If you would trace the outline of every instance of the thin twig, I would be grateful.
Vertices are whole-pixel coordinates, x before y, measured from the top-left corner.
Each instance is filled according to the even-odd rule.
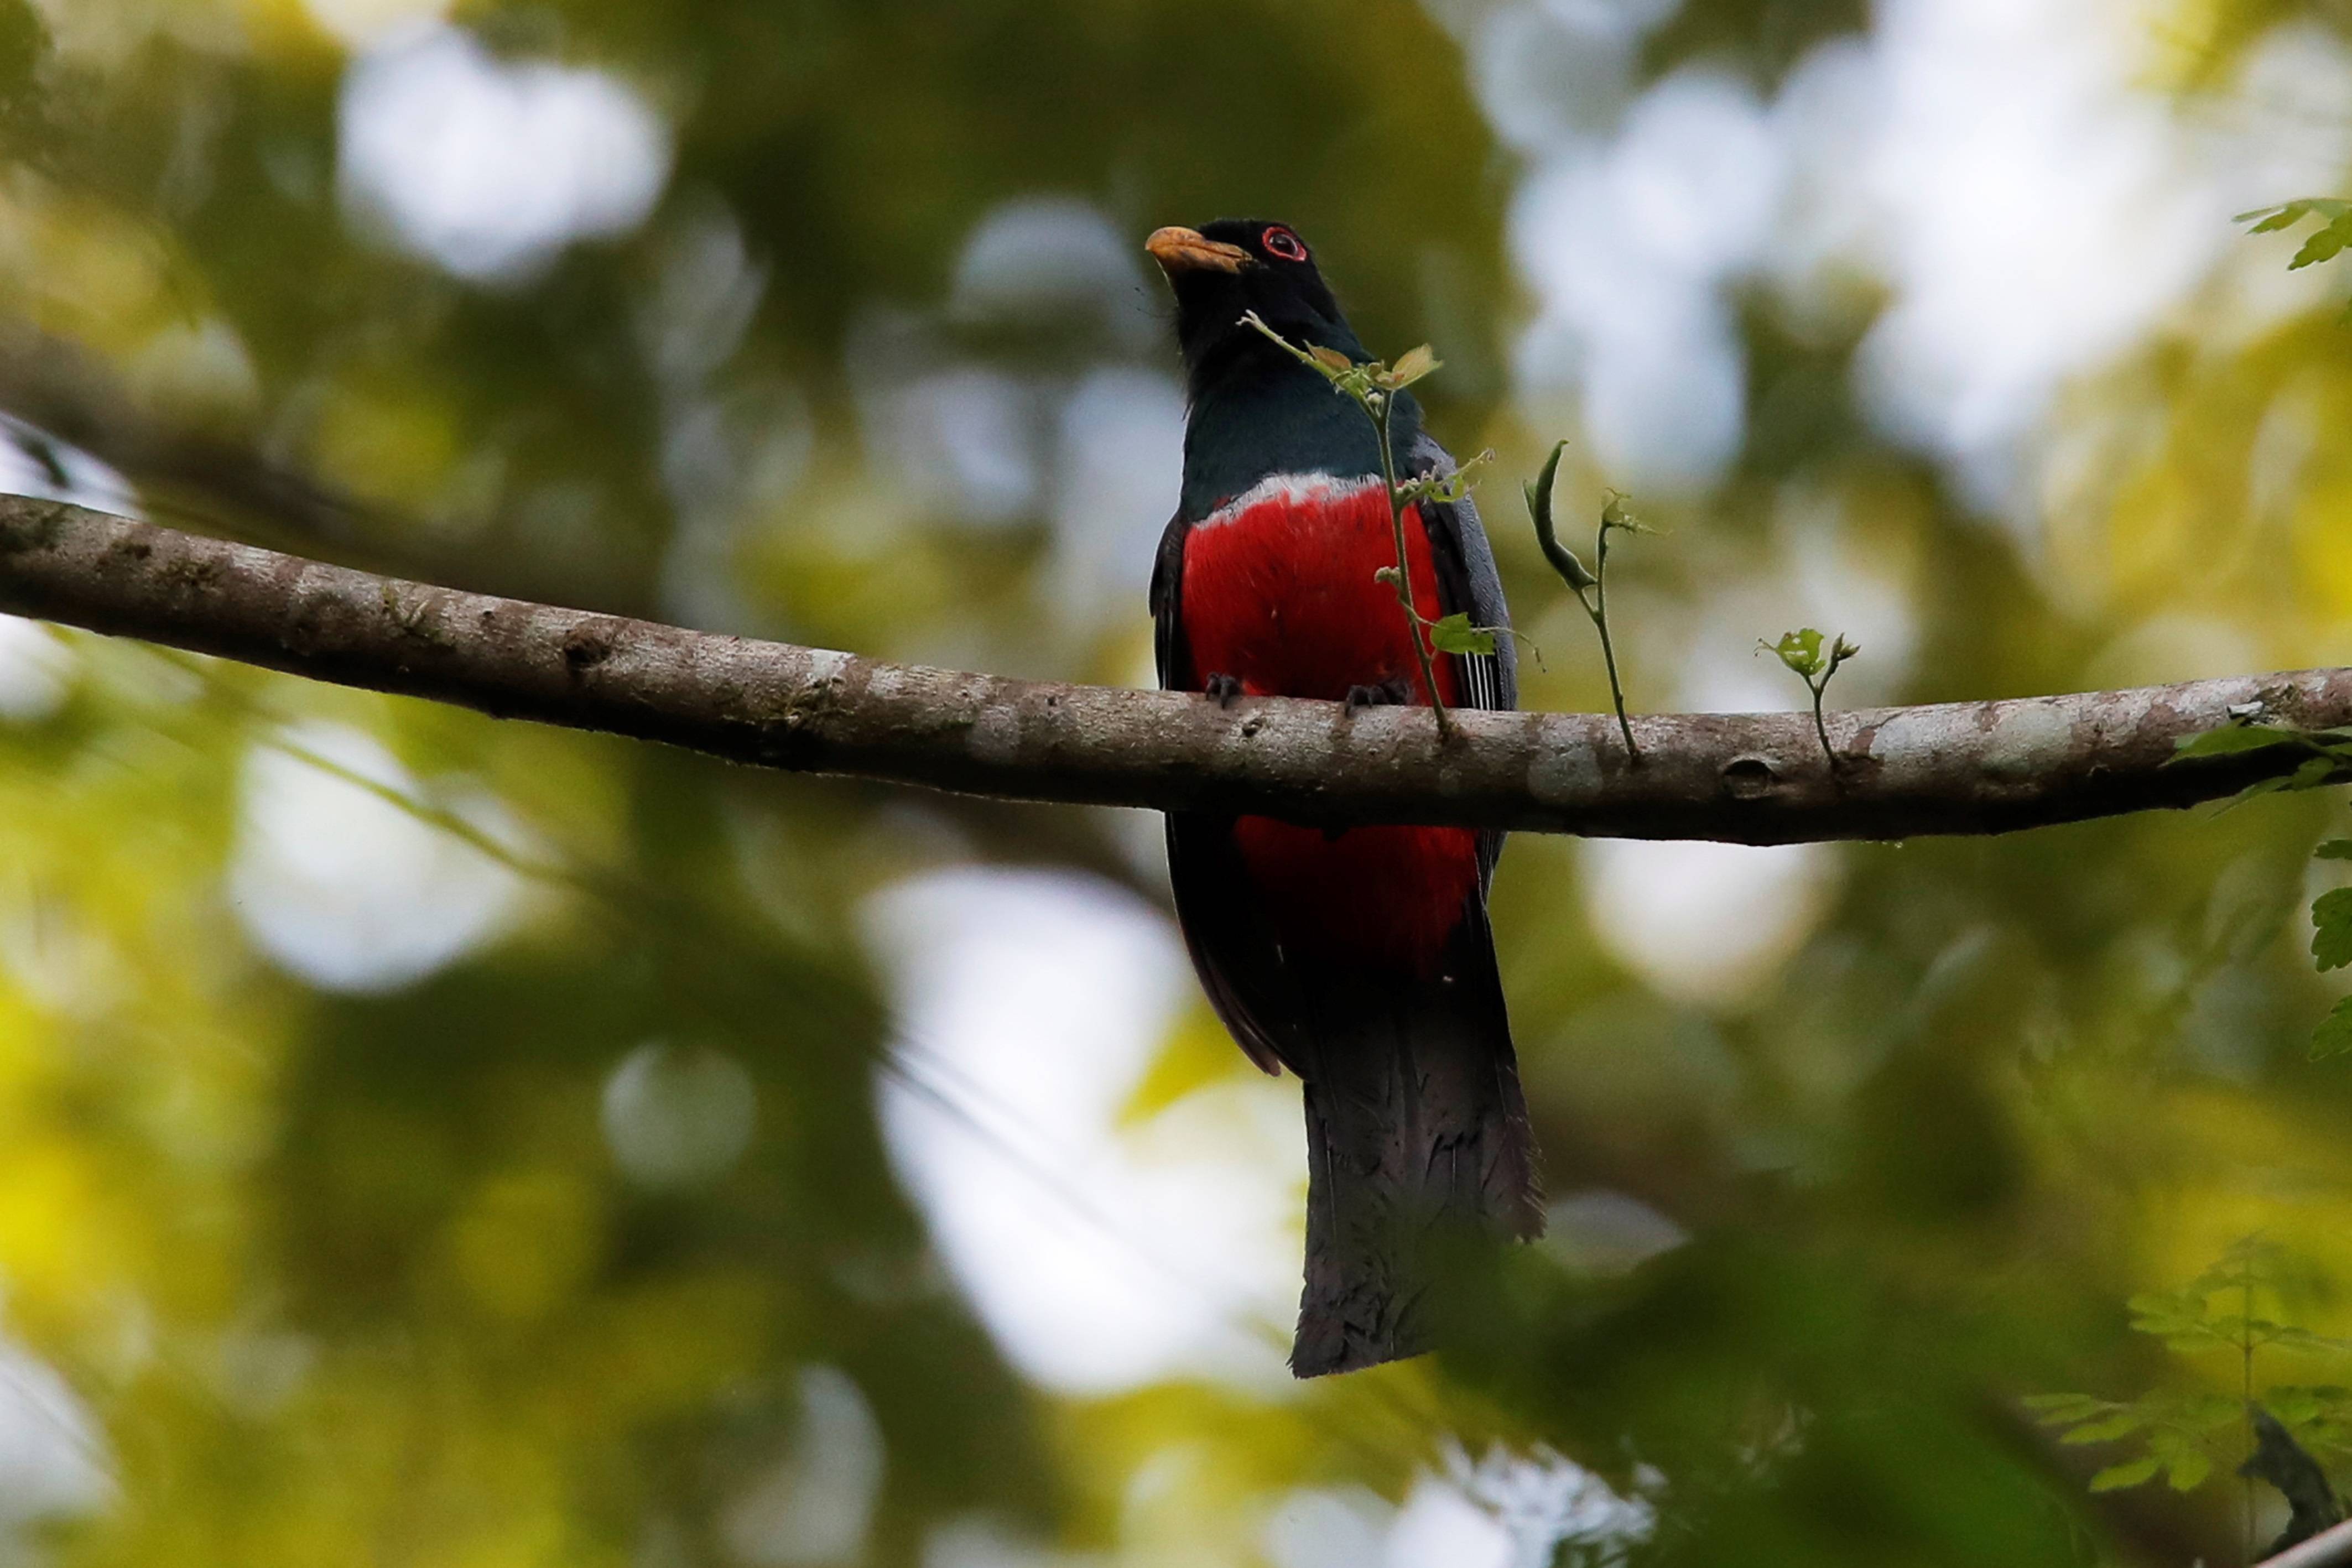
[[[1777,643],[1759,641],[1759,651],[1770,652],[1805,684],[1811,696],[1811,717],[1815,734],[1833,781],[1842,782],[1841,768],[1843,761],[1830,739],[1822,710],[1827,688],[1843,665],[1859,654],[1862,650],[1841,634],[1827,638],[1812,627],[1785,633]]]
[[[1541,552],[1573,593],[1590,621],[1594,624],[1602,648],[1613,709],[1630,764],[1638,766],[1642,756],[1632,731],[1607,612],[1606,568],[1610,533],[1616,528],[1642,531],[1622,510],[1622,497],[1613,493],[1595,528],[1596,569],[1588,570],[1573,550],[1559,542],[1552,501],[1559,470],[1568,442],[1557,443],[1537,478],[1523,488]]]
[[[1390,507],[1396,562],[1393,586],[1405,616],[1423,685],[1434,713],[1442,744],[1452,742],[1456,731],[1438,687],[1423,618],[1413,601],[1404,522],[1405,503],[1397,482],[1391,434],[1391,423],[1394,395],[1375,393],[1381,399],[1376,423],[1383,478]]]
[[[1638,764],[1641,755],[1631,728],[1607,611],[1606,573],[1609,529],[1605,522],[1597,532],[1594,589],[1597,605],[1587,605],[1588,613],[1595,623],[1602,648],[1615,716],[1630,759]]]

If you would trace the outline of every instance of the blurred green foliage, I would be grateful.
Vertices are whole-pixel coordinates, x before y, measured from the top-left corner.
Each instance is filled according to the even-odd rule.
[[[1759,981],[1727,997],[1676,993],[1595,927],[1595,860],[1567,841],[1517,840],[1496,883],[1496,924],[1551,1192],[1632,1197],[1685,1238],[1635,1268],[1580,1232],[1464,1270],[1462,1347],[1445,1357],[1277,1395],[1200,1380],[1087,1397],[1028,1383],[954,1288],[884,1152],[876,1085],[922,1075],[894,1035],[858,911],[901,877],[963,862],[1063,867],[1160,896],[1131,823],[748,771],[73,637],[52,695],[0,716],[0,1330],[61,1374],[92,1416],[102,1495],[25,1528],[61,1564],[672,1564],[751,1562],[780,1458],[869,1420],[885,1463],[856,1560],[943,1568],[942,1535],[980,1519],[1010,1540],[1114,1563],[1267,1563],[1266,1520],[1295,1488],[1402,1499],[1452,1441],[1565,1454],[1659,1510],[1644,1560],[1713,1567],[2237,1561],[2241,1527],[2220,1488],[2087,1490],[2100,1461],[2036,1426],[2032,1390],[2156,1388],[2181,1412],[2236,1397],[2227,1356],[2166,1356],[2125,1311],[2257,1230],[2304,1260],[2293,1310],[2313,1335],[2352,1335],[2352,1078],[2305,1048],[2335,993],[2306,959],[2303,914],[2339,868],[2311,852],[2343,820],[2331,794],[1976,840],[1825,850],[1820,905]],[[469,283],[373,235],[339,199],[337,109],[351,51],[298,0],[0,0],[0,403],[112,455],[155,514],[457,583],[904,656],[1126,682],[1149,657],[1140,596],[1074,617],[1043,500],[985,529],[898,469],[864,381],[910,330],[943,358],[1060,386],[1100,364],[1165,371],[1173,350],[1101,321],[950,309],[967,237],[1008,201],[1078,197],[1136,242],[1158,223],[1276,212],[1311,236],[1370,344],[1435,344],[1431,423],[1452,447],[1532,474],[1557,434],[1506,400],[1507,347],[1525,317],[1502,243],[1517,167],[1483,119],[1444,5],[1394,0],[716,0],[459,5],[452,16],[498,55],[605,70],[658,110],[673,139],[665,193],[641,226],[570,246],[527,276]],[[1668,706],[1680,648],[1720,612],[1717,591],[1782,570],[1790,496],[1822,500],[1835,556],[1902,596],[1916,647],[1873,701],[1986,697],[2189,676],[2217,641],[2250,668],[2342,662],[2352,617],[2352,359],[2323,308],[2241,332],[2201,299],[2068,392],[2031,543],[1970,510],[1937,469],[1860,417],[1847,375],[1870,318],[1799,320],[1760,292],[1738,302],[1752,423],[1730,476],[1704,495],[1653,500],[1675,545],[1620,560],[1617,623],[1634,707]],[[237,914],[257,770],[323,724],[380,742],[413,817],[476,842],[521,889],[498,937],[406,984],[331,989],[264,954]],[[1767,85],[1866,8],[1695,0],[1644,44],[1642,73],[1716,62]],[[700,1094],[748,1075],[758,1112],[730,1160],[625,1167],[603,1110],[627,1063]],[[1611,686],[1532,537],[1488,502],[1520,624],[1556,656],[1527,675],[1528,706],[1600,708]],[[2281,20],[2342,30],[2340,6],[2214,0],[2179,6],[2167,88],[2192,95]],[[1138,1124],[1249,1071],[1192,1003],[1125,1113]],[[660,323],[741,297],[713,355],[667,360]],[[739,481],[697,500],[681,431],[701,432]],[[1578,451],[1557,483],[1597,506],[1605,481]],[[733,235],[737,270],[695,271],[709,235]],[[2270,485],[2281,428],[2301,434],[2291,485]]]
[[[2156,1337],[2177,1354],[2192,1356],[2221,1352],[2238,1360],[2243,1380],[2236,1396],[2203,1390],[2160,1387],[2128,1402],[2077,1394],[2034,1395],[2024,1401],[2044,1425],[2065,1429],[2060,1441],[2072,1445],[2105,1445],[2126,1439],[2145,1452],[2100,1469],[2089,1482],[2095,1492],[2141,1485],[2161,1474],[2176,1492],[2203,1486],[2220,1466],[2231,1469],[2251,1452],[2254,1405],[2272,1411],[2305,1448],[2345,1451],[2352,1409],[2352,1391],[2336,1385],[2281,1385],[2269,1382],[2273,1351],[2342,1359],[2352,1346],[2259,1313],[2281,1310],[2280,1301],[2297,1294],[2298,1276],[2310,1273],[2276,1247],[2251,1237],[2237,1243],[2194,1280],[2174,1291],[2137,1294],[2129,1303],[2134,1332]]]

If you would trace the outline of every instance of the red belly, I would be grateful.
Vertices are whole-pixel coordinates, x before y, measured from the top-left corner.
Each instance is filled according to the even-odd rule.
[[[1246,693],[1342,700],[1351,687],[1401,680],[1426,705],[1409,626],[1391,588],[1373,575],[1396,560],[1386,493],[1377,482],[1362,486],[1311,482],[1273,488],[1265,497],[1194,527],[1187,539],[1182,579],[1181,619],[1196,683],[1213,674],[1233,676]],[[1432,970],[1477,883],[1475,834],[1451,828],[1370,827],[1332,834],[1262,817],[1244,817],[1235,823],[1236,841],[1285,946],[1330,958]],[[1441,611],[1426,534],[1417,516],[1408,512],[1405,528],[1410,580],[1420,613],[1433,620]],[[1453,660],[1435,657],[1439,691],[1449,704],[1456,699]]]

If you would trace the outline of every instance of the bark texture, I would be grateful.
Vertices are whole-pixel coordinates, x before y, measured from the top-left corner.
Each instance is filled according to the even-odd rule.
[[[2288,1550],[2263,1560],[2262,1568],[2352,1568],[2352,1521],[2335,1526]]]
[[[1837,765],[1824,758],[1808,713],[1652,716],[1633,720],[1642,758],[1630,761],[1610,716],[1460,710],[1457,740],[1443,745],[1429,709],[1247,698],[1223,708],[1199,695],[1034,682],[909,665],[416,584],[42,500],[0,497],[0,611],[153,642],[341,684],[457,704],[492,715],[659,741],[750,764],[1024,800],[1269,814],[1313,823],[1415,822],[1609,836],[1765,843],[1997,832],[2214,800],[2300,760],[2284,747],[2168,767],[2176,741],[2244,712],[2306,728],[2352,723],[2352,668],[2242,676],[2126,691],[1832,713],[1826,722]]]

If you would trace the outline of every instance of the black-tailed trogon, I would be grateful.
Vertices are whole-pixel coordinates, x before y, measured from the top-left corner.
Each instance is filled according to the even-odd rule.
[[[1310,1163],[1306,1277],[1291,1368],[1301,1377],[1361,1367],[1428,1349],[1431,1272],[1448,1229],[1531,1238],[1543,1224],[1529,1131],[1485,902],[1502,835],[1446,827],[1370,826],[1338,831],[1263,817],[1171,813],[1166,834],[1175,904],[1194,965],[1215,1010],[1250,1058],[1269,1073],[1290,1068],[1303,1082]],[[1162,228],[1147,244],[1172,287],[1189,399],[1181,497],[1157,558],[1150,597],[1161,685],[1212,695],[1277,695],[1365,704],[1429,702],[1405,614],[1381,570],[1395,564],[1393,535],[1377,437],[1360,407],[1241,319],[1251,310],[1286,340],[1369,360],[1303,241],[1287,225],[1226,219],[1199,229]],[[1500,580],[1474,506],[1423,502],[1405,519],[1412,593],[1424,618],[1465,612],[1479,626],[1508,624]],[[1491,654],[1436,655],[1438,693],[1449,706],[1510,709],[1516,703],[1516,662],[1507,635]],[[1402,474],[1451,473],[1453,460],[1425,433],[1411,393],[1395,395],[1391,444]]]

